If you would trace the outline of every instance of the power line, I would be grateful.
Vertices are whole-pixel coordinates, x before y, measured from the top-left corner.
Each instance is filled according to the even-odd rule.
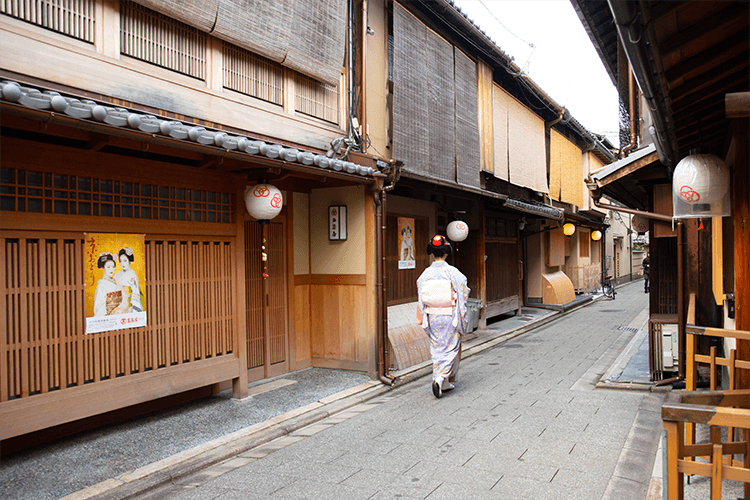
[[[507,31],[512,35],[531,48],[535,50],[535,45],[526,41],[517,35],[513,32],[501,22],[487,6],[483,0],[479,0],[479,2],[496,21]]]

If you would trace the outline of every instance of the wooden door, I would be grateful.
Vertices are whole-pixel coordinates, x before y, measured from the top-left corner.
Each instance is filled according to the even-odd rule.
[[[288,358],[286,265],[285,238],[285,222],[275,222],[267,224],[264,228],[256,221],[245,221],[245,241],[247,352],[249,379],[256,380],[286,373],[289,368]],[[266,270],[264,271],[263,251],[267,254]],[[268,272],[268,277],[264,278],[263,272]],[[263,232],[266,240],[264,245]]]

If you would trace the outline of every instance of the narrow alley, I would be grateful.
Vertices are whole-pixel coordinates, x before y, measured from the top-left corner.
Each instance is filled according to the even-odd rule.
[[[425,377],[225,462],[144,495],[139,498],[215,499],[250,498],[303,499],[469,498],[486,499],[563,499],[646,498],[661,429],[660,410],[662,395],[654,392],[594,389],[594,385],[642,325],[646,298],[640,285],[620,287],[616,300],[600,300],[462,362],[457,389],[436,400]]]

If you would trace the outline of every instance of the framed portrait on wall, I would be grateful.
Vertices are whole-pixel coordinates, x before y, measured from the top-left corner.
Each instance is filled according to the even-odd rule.
[[[398,238],[399,250],[398,269],[414,269],[416,265],[414,244],[415,218],[398,217]]]

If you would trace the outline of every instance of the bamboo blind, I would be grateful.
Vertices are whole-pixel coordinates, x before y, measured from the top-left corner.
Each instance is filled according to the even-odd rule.
[[[290,0],[277,0],[272,2],[260,0],[246,0],[242,2],[232,1],[219,1],[218,11],[214,26],[211,32],[216,37],[260,55],[276,63],[282,63],[286,56],[292,28],[292,13]]]
[[[576,145],[554,129],[550,130],[550,198],[583,207],[584,186],[583,175],[583,152]]]
[[[48,214],[63,214],[163,220],[230,223],[232,206],[230,193],[191,189],[183,187],[121,181],[89,176],[78,176],[3,168],[0,172],[0,211],[43,213]]]
[[[280,64],[228,43],[223,43],[223,61],[224,87],[259,99],[279,105],[283,105],[283,95],[284,73],[283,68]]]
[[[339,89],[338,85],[329,85],[325,83],[314,80],[299,73],[295,73],[295,111],[319,118],[329,122],[335,123],[339,123]]]
[[[94,43],[95,21],[95,0],[0,0],[0,13],[8,15],[16,18],[89,43]]]
[[[122,2],[121,7],[121,53],[204,81],[206,74],[206,51],[207,41],[206,34],[195,28],[131,2]]]
[[[285,66],[331,85],[335,85],[339,80],[344,62],[346,42],[347,12],[347,3],[340,0],[310,0],[306,1],[292,1],[293,17],[293,27],[289,42],[289,48],[284,62]]]
[[[394,34],[393,69],[394,94],[393,99],[393,137],[394,157],[403,161],[406,169],[425,174],[429,174],[427,161],[429,150],[429,122],[426,114],[428,78],[418,76],[427,74],[427,64],[423,52],[425,44],[426,28],[398,4],[394,4],[393,16]]]
[[[394,123],[393,128],[395,155],[404,160],[406,169],[431,177],[456,182],[456,82],[453,46],[396,4],[394,10]],[[472,106],[476,107],[476,88],[474,94]],[[475,146],[478,151],[478,142]]]
[[[480,131],[480,161],[481,169],[489,172],[494,173],[494,155],[493,144],[494,140],[493,119],[493,73],[491,68],[486,64],[480,61],[477,64],[478,119]]]
[[[476,187],[480,187],[480,157],[481,151],[479,133],[478,84],[477,79],[477,65],[458,49],[454,49],[455,71],[455,116],[456,138],[456,179],[459,183]]]
[[[88,335],[84,334],[84,240],[81,233],[45,233],[45,238],[31,237],[31,233],[14,233],[6,231],[2,239],[3,250],[0,260],[3,275],[0,285],[2,333],[0,337],[0,402],[68,388],[234,353],[233,333],[236,327],[234,304],[234,280],[231,242],[227,239],[205,238],[197,240],[147,239],[145,292],[149,326]]]
[[[549,190],[547,180],[545,131],[543,119],[521,103],[499,86],[495,85],[493,95],[494,106],[495,152],[495,175],[516,185],[529,188],[546,194]]]
[[[161,13],[170,18],[175,19],[207,33],[212,30],[216,21],[218,6],[220,0],[132,0],[135,2],[147,8]]]

